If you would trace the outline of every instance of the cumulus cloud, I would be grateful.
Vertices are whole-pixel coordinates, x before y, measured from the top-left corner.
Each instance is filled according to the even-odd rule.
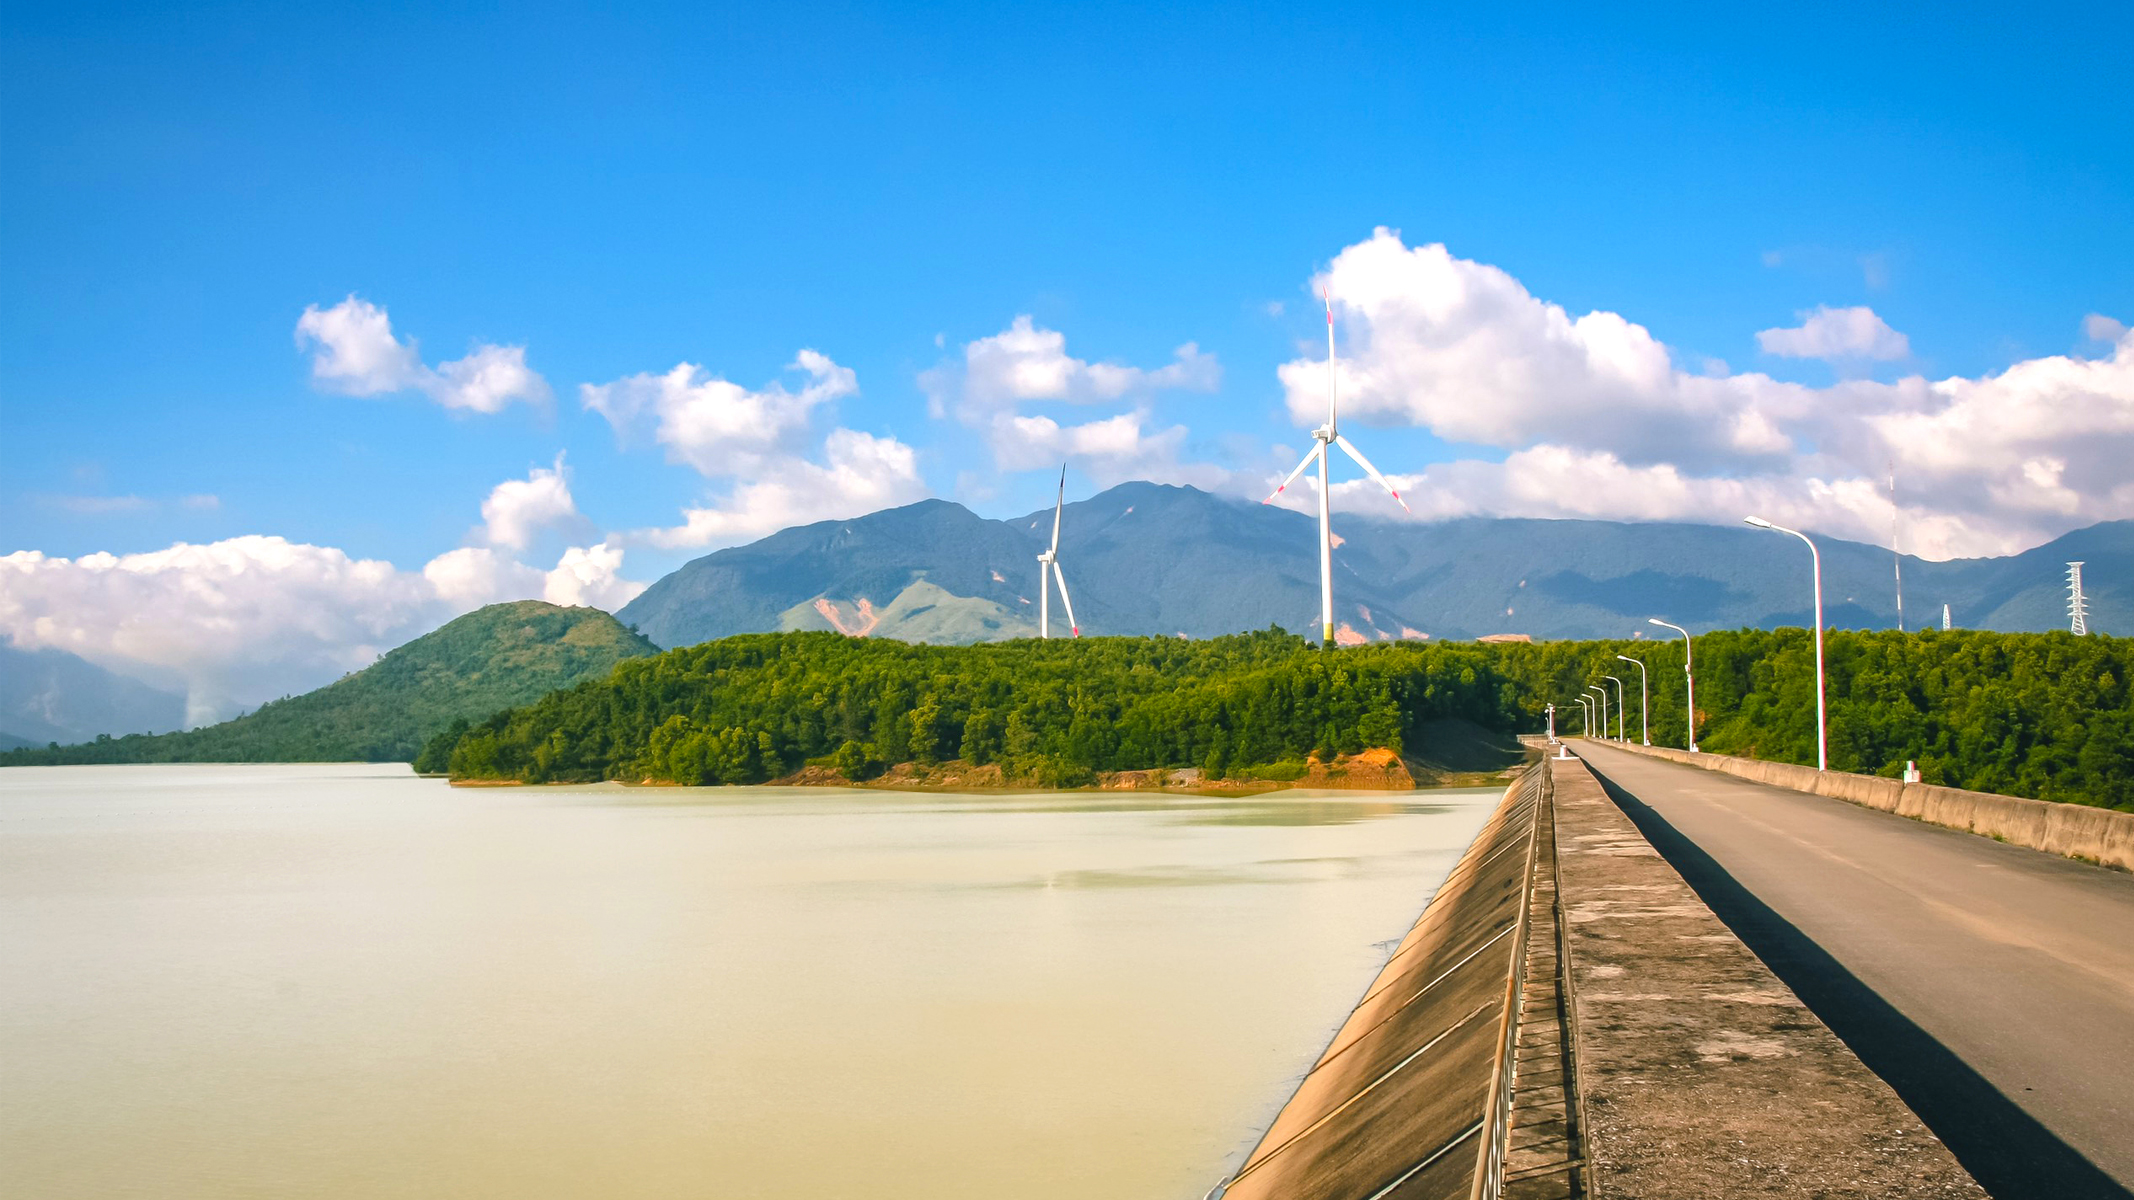
[[[626,443],[648,422],[658,443],[666,447],[670,461],[687,464],[708,477],[758,469],[767,457],[789,449],[807,429],[818,406],[858,392],[856,374],[815,350],[802,349],[789,369],[806,375],[806,382],[795,392],[777,381],[754,391],[709,374],[697,364],[682,363],[662,375],[640,373],[605,384],[580,385],[583,406],[604,416]]]
[[[735,483],[723,500],[685,510],[680,526],[639,532],[634,539],[663,548],[698,548],[740,543],[795,525],[854,516],[923,499],[929,492],[918,473],[916,452],[896,439],[840,428],[827,435],[821,464],[792,456],[765,461],[757,474]]]
[[[1000,333],[972,341],[965,346],[961,393],[967,403],[994,404],[1038,400],[1097,403],[1169,389],[1212,391],[1220,385],[1221,373],[1218,361],[1189,342],[1178,347],[1170,364],[1154,369],[1076,359],[1066,354],[1064,334],[1035,326],[1030,315],[1019,315]],[[939,387],[951,383],[945,376],[936,376]]]
[[[687,465],[723,486],[713,500],[683,509],[681,525],[632,532],[627,540],[663,548],[702,548],[746,541],[797,524],[848,517],[924,498],[929,492],[919,474],[916,451],[897,439],[834,426],[811,453],[813,433],[833,402],[859,393],[857,374],[816,350],[802,349],[787,369],[802,377],[796,388],[777,380],[753,390],[712,375],[699,365],[684,363],[663,374],[640,373],[605,384],[580,386],[584,408],[604,415],[625,445],[648,430],[672,462]]]
[[[298,347],[310,350],[313,381],[322,389],[357,396],[374,396],[417,390],[446,407],[495,414],[514,402],[545,403],[551,395],[546,381],[527,365],[524,347],[478,343],[467,357],[430,367],[422,363],[415,343],[396,338],[385,309],[351,295],[331,308],[308,306],[298,320],[295,333]]]
[[[1650,332],[1613,312],[1572,315],[1533,296],[1503,270],[1454,257],[1441,246],[1410,247],[1381,229],[1370,240],[1345,249],[1312,284],[1331,288],[1345,344],[1338,383],[1343,413],[1372,423],[1420,425],[1449,441],[1483,444],[1510,452],[1501,462],[1469,459],[1394,478],[1419,513],[1441,516],[1469,513],[1731,521],[1746,510],[1865,541],[1887,538],[1891,513],[1877,482],[1892,461],[1904,481],[1906,549],[1937,556],[2001,553],[2024,548],[2083,524],[2134,515],[2134,487],[2123,466],[2134,454],[2134,340],[2119,326],[2089,322],[2088,332],[2115,335],[2106,357],[2041,357],[1980,378],[1856,380],[1814,388],[1755,374],[1690,374]],[[1822,309],[1785,334],[1816,330],[1817,345],[1891,349],[1870,311]],[[1305,426],[1325,420],[1325,364],[1314,355],[1280,367],[1293,419]],[[1358,485],[1353,502],[1376,507],[1375,487]]]
[[[56,647],[122,673],[186,689],[189,726],[217,721],[270,699],[319,687],[465,611],[501,600],[533,598],[614,609],[635,596],[645,585],[620,578],[623,549],[609,544],[567,550],[550,572],[526,567],[485,546],[443,553],[419,571],[404,571],[383,560],[354,558],[339,549],[262,536],[245,536],[207,544],[180,543],[160,551],[126,555],[99,553],[69,559],[26,550],[0,557],[0,636],[23,648]]]
[[[555,568],[546,573],[542,582],[542,599],[560,606],[589,606],[614,612],[645,590],[647,584],[620,578],[625,550],[610,540],[593,546],[566,549]]]
[[[1823,306],[1797,314],[1803,322],[1798,327],[1766,329],[1755,335],[1763,352],[1784,357],[1820,359],[1829,361],[1902,359],[1911,353],[1907,336],[1893,329],[1867,306],[1833,308]]]
[[[528,546],[537,532],[543,528],[577,523],[580,519],[569,485],[563,455],[559,453],[552,468],[534,468],[527,479],[500,482],[481,505],[485,538],[489,544],[518,550]]]
[[[1215,392],[1223,378],[1218,360],[1189,341],[1175,349],[1171,363],[1152,368],[1078,359],[1068,354],[1063,333],[1036,326],[1029,315],[1018,315],[1006,330],[966,343],[960,361],[945,362],[920,374],[919,381],[935,417],[951,416],[982,435],[999,470],[1016,471],[1073,462],[1102,486],[1132,477],[1221,487],[1231,479],[1223,468],[1181,461],[1188,430],[1182,425],[1158,425],[1148,405],[1154,394],[1167,391]],[[1130,410],[1091,420],[1064,422],[1054,416],[1025,412],[1022,406],[1048,402],[1074,405],[1127,404]]]
[[[0,630],[23,648],[57,647],[106,666],[187,687],[189,724],[220,719],[241,706],[317,686],[373,660],[380,652],[429,628],[450,613],[420,574],[400,572],[387,562],[351,558],[341,550],[252,535],[204,545],[179,543],[161,551],[120,556],[101,552],[72,559],[25,551],[0,557]]]

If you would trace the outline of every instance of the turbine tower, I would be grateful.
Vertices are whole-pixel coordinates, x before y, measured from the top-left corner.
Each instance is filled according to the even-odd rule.
[[[2082,583],[2082,571],[2083,561],[2068,562],[2069,612],[2072,633],[2077,636],[2086,636],[2087,605]]]
[[[1901,568],[1901,552],[1899,545],[1901,510],[1898,506],[1896,491],[1896,479],[1893,460],[1889,469],[1889,489],[1892,508],[1892,545],[1895,577],[1896,623],[1898,633],[1904,632],[1904,619]]]
[[[1332,540],[1330,526],[1329,445],[1337,446],[1360,466],[1370,478],[1377,482],[1406,510],[1412,512],[1384,476],[1338,431],[1337,417],[1335,334],[1329,293],[1323,290],[1322,298],[1325,305],[1328,341],[1327,379],[1328,415],[1326,424],[1313,431],[1314,446],[1264,503],[1272,502],[1316,460],[1318,464],[1318,502],[1321,599],[1322,647],[1331,648],[1334,642],[1331,560]]]
[[[1049,638],[1049,607],[1050,585],[1056,581],[1074,637],[1079,638],[1079,632],[1062,572],[1057,561],[1062,511],[1064,503],[1064,481],[1067,468],[1063,465],[1055,511],[1055,518],[1050,548],[1037,556],[1040,566],[1040,638]]]

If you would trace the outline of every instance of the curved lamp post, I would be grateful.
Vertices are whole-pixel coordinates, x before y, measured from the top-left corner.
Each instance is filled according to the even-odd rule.
[[[1590,736],[1592,725],[1592,716],[1589,698],[1581,696],[1574,699],[1580,708],[1582,719],[1581,736]]]
[[[1759,528],[1787,534],[1800,538],[1811,550],[1813,574],[1815,623],[1814,637],[1816,677],[1818,771],[1827,770],[1827,736],[1823,644],[1823,614],[1819,551],[1811,539],[1801,532],[1776,525],[1760,517],[1751,516],[1744,518],[1746,523]]]
[[[1597,685],[1588,685],[1590,690],[1598,697],[1598,708],[1600,736],[1602,740],[1607,740],[1608,710],[1606,689]]]
[[[1617,654],[1617,658],[1623,661],[1630,662],[1637,666],[1641,673],[1641,726],[1643,745],[1651,746],[1649,727],[1649,673],[1641,660],[1625,655]]]
[[[1651,624],[1671,629],[1681,633],[1685,639],[1685,678],[1687,695],[1688,723],[1687,749],[1694,754],[1697,750],[1694,727],[1694,708],[1693,655],[1692,636],[1686,628],[1655,618],[1648,618]]]
[[[1622,681],[1617,677],[1605,675],[1602,677],[1616,684],[1616,720],[1617,734],[1616,741],[1627,741],[1624,735],[1624,717],[1625,701]]]

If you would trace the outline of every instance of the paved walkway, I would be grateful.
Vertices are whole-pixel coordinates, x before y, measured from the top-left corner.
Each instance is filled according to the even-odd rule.
[[[1831,800],[1574,741],[1645,833],[1724,920],[1935,1130],[1988,1190],[2003,1200],[2134,1197],[2134,877]]]

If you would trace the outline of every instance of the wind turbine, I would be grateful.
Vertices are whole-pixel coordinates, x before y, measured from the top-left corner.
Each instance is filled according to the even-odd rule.
[[[1328,334],[1328,418],[1326,424],[1313,431],[1314,446],[1277,489],[1262,504],[1272,502],[1316,460],[1319,467],[1318,507],[1322,613],[1322,647],[1332,647],[1334,635],[1331,564],[1330,498],[1328,474],[1328,445],[1337,445],[1406,510],[1412,512],[1387,480],[1337,429],[1335,334],[1329,293],[1323,290]]]
[[[1050,548],[1037,556],[1040,566],[1040,638],[1049,638],[1049,584],[1056,581],[1074,637],[1079,638],[1078,625],[1075,620],[1063,573],[1057,561],[1061,519],[1064,502],[1064,483],[1066,468],[1063,464]]]

